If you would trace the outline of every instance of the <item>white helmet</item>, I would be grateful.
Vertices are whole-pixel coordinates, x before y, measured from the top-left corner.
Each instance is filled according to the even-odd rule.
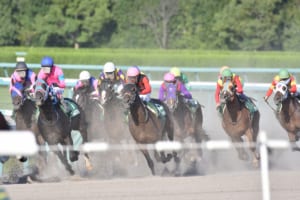
[[[91,76],[89,72],[87,71],[82,71],[79,76],[79,80],[86,80],[90,79]]]
[[[114,63],[111,62],[107,62],[107,64],[106,62],[103,69],[104,73],[114,72],[115,71],[115,67]]]

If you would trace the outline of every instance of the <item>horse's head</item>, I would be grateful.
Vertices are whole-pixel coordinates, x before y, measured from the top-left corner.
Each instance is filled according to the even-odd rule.
[[[103,106],[104,105],[111,101],[114,97],[118,96],[119,91],[122,89],[122,84],[120,81],[116,81],[114,82],[109,79],[105,79],[101,81],[101,83],[98,88],[99,93],[100,97],[100,102]]]
[[[174,112],[177,107],[178,103],[178,98],[176,85],[172,83],[167,83],[165,84],[166,88],[166,101],[165,101],[171,112]]]
[[[24,90],[24,87],[22,83],[17,82],[17,83],[14,84],[12,89],[11,94],[12,102],[14,110],[18,110],[23,104],[25,100],[26,96],[25,98],[23,94]]]
[[[281,81],[277,83],[274,89],[274,103],[277,105],[281,103],[286,99],[287,99],[288,95],[288,88],[287,84],[283,81]]]
[[[38,106],[42,105],[48,98],[49,94],[49,89],[50,91],[49,87],[45,81],[41,79],[38,79],[35,84],[34,97],[35,95],[35,101]]]
[[[234,100],[235,93],[234,90],[235,89],[234,86],[231,81],[226,81],[223,86],[223,88],[220,93],[220,98],[221,102],[226,103],[226,102],[230,102]]]
[[[138,95],[138,89],[136,85],[131,83],[127,83],[129,84],[125,84],[123,88],[120,93],[121,98],[122,97],[124,105],[128,108],[134,103]]]

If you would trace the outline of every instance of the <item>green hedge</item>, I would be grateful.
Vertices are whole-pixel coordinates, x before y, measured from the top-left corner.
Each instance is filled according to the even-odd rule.
[[[218,67],[224,65],[228,65],[232,67],[253,67],[257,68],[264,67],[287,67],[292,68],[299,67],[300,59],[300,52],[258,52],[224,51],[180,50],[145,49],[83,49],[61,48],[10,47],[2,47],[0,50],[0,62],[15,62],[16,57],[15,53],[23,51],[27,52],[26,61],[29,63],[39,63],[41,59],[44,55],[48,55],[54,58],[56,63],[63,64],[84,64],[103,65],[106,61],[110,60],[114,62],[118,65],[130,65],[151,66],[155,66],[206,67]]]

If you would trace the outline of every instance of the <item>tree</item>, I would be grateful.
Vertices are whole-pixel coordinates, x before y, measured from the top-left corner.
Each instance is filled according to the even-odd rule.
[[[93,40],[94,36],[100,33],[104,25],[111,17],[109,10],[107,9],[108,5],[108,0],[91,0],[87,1],[75,0],[53,0],[52,4],[49,7],[48,13],[44,16],[40,17],[37,21],[38,30],[40,35],[40,41],[43,45],[52,46],[71,46],[80,44],[84,46],[85,45],[92,45],[95,41]]]

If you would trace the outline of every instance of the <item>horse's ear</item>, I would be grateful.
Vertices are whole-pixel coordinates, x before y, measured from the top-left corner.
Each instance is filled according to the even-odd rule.
[[[137,91],[137,87],[133,87],[132,86],[131,91],[136,92]]]

